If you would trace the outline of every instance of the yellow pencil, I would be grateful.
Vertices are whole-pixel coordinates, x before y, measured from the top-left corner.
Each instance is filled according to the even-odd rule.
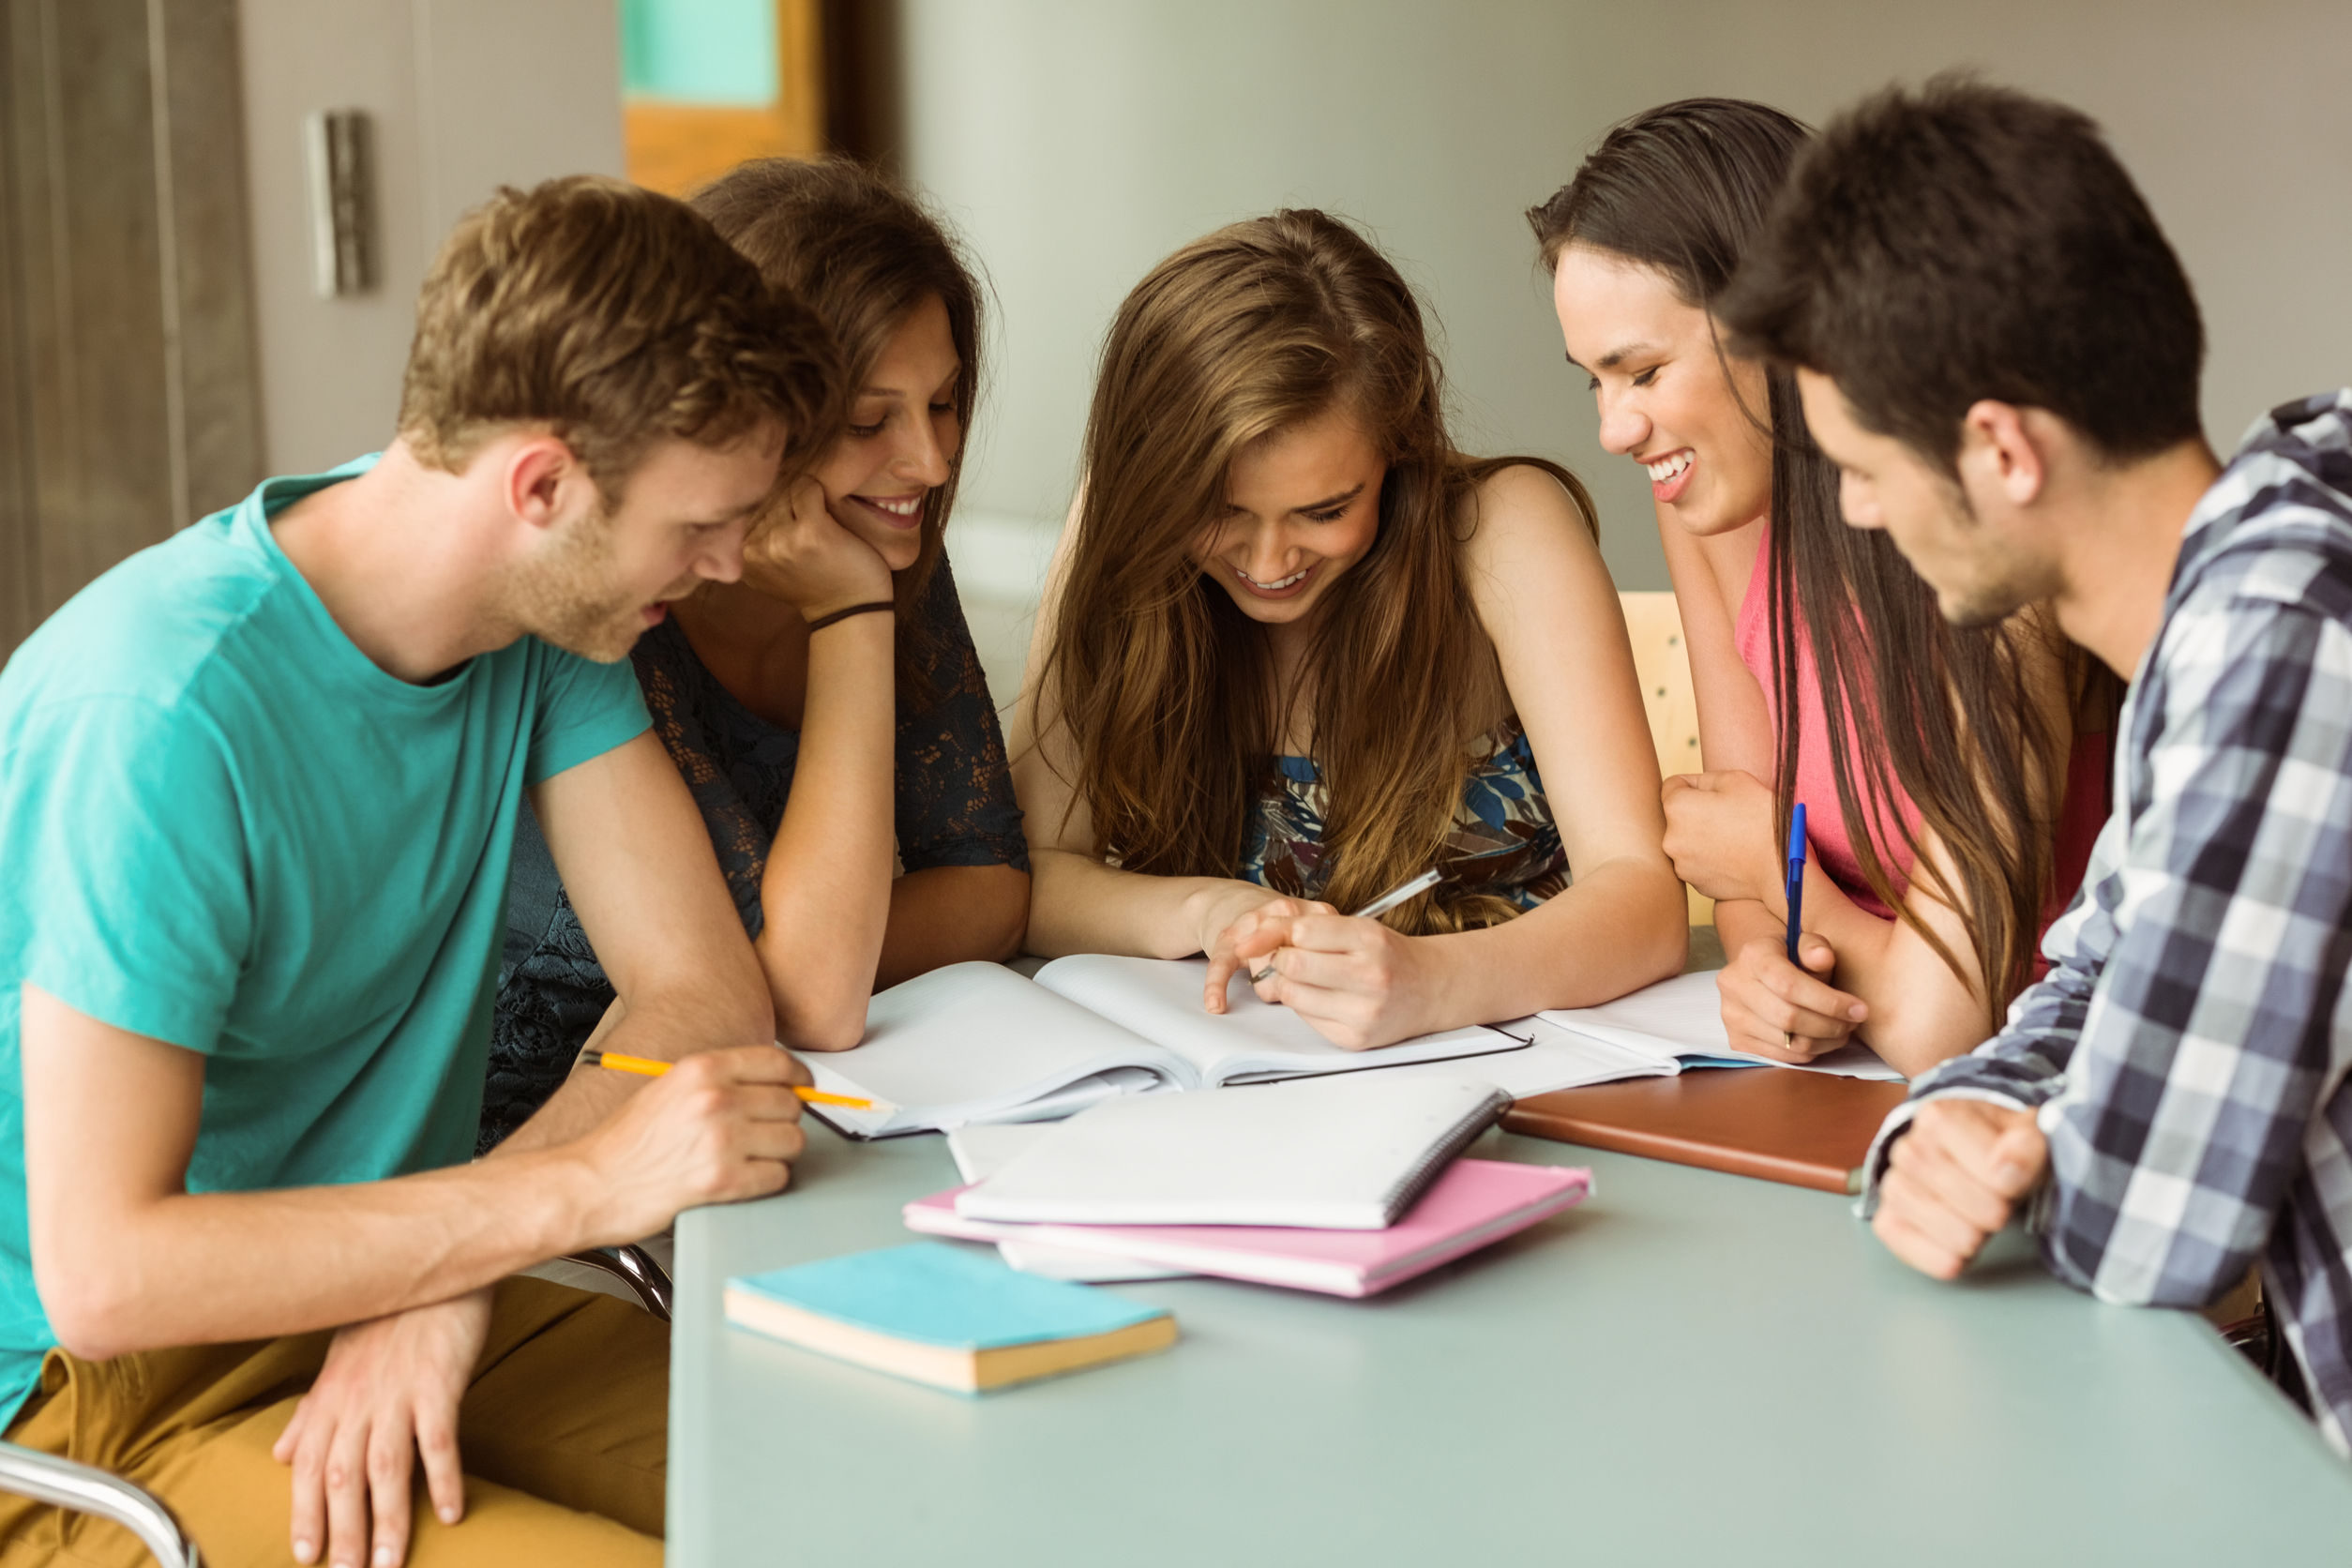
[[[673,1063],[658,1060],[591,1049],[583,1052],[580,1059],[583,1064],[649,1077],[658,1077],[668,1072]],[[872,1100],[830,1093],[805,1086],[793,1086],[793,1093],[806,1103],[866,1109],[875,1108]]]

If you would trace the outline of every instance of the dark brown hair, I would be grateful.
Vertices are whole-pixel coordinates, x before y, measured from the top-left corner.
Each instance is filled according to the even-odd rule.
[[[1952,627],[1888,535],[1843,525],[1836,472],[1811,439],[1789,370],[1767,368],[1767,409],[1749,413],[1768,429],[1772,444],[1767,581],[1775,702],[1778,836],[1787,833],[1804,707],[1817,701],[1826,716],[1832,775],[1858,863],[1870,888],[1985,998],[1988,1026],[2029,973],[2044,897],[2055,877],[2053,789],[2068,765],[2027,686],[2028,658],[2064,662],[2071,690],[2098,679],[2085,661],[2020,621],[1972,630]],[[1568,245],[1588,245],[1654,267],[1685,303],[1715,314],[1810,134],[1802,123],[1763,104],[1703,98],[1664,105],[1613,127],[1569,184],[1528,215],[1550,266]],[[1932,894],[1967,912],[1975,974],[1899,897],[1889,866],[1908,859]],[[1917,860],[1917,839],[1898,804],[1907,798],[1942,840],[1959,883],[1952,888]],[[1809,646],[1817,679],[1804,683],[1800,653]],[[1871,737],[1858,754],[1847,739]]]
[[[1741,262],[1741,250],[1761,225],[1783,174],[1812,133],[1800,120],[1767,106],[1743,100],[1702,98],[1681,100],[1639,113],[1612,127],[1569,183],[1526,213],[1547,271],[1556,268],[1561,250],[1574,242],[1648,264],[1668,278],[1684,302],[1704,308],[1720,294]]]
[[[952,397],[962,439],[949,463],[948,478],[927,494],[917,559],[894,578],[898,628],[896,666],[899,693],[918,704],[931,697],[924,671],[930,654],[920,608],[943,552],[943,529],[953,507],[976,400],[980,370],[980,292],[970,268],[942,223],[910,193],[870,167],[846,158],[806,160],[776,158],[747,161],[692,194],[689,204],[758,266],[771,284],[806,301],[839,342],[845,363],[844,400],[862,385],[896,331],[927,296],[942,300],[961,367]]]
[[[434,260],[419,294],[417,322],[403,383],[398,430],[422,463],[460,469],[489,433],[517,425],[544,425],[570,446],[611,505],[648,450],[666,438],[725,446],[767,416],[785,423],[787,467],[829,438],[839,369],[831,337],[795,299],[778,294],[701,218],[676,200],[609,178],[580,175],[548,181],[526,192],[505,187],[460,219]]]
[[[1565,470],[1530,459],[1468,460],[1454,449],[1443,424],[1441,377],[1415,296],[1392,264],[1350,226],[1317,210],[1289,210],[1232,225],[1183,249],[1153,269],[1122,304],[1106,343],[1086,437],[1086,474],[1045,673],[1075,751],[1074,796],[1090,807],[1097,852],[1126,869],[1166,875],[1236,875],[1255,797],[1271,788],[1287,693],[1276,693],[1263,632],[1196,565],[1189,551],[1225,508],[1229,466],[1248,444],[1340,407],[1352,411],[1386,459],[1376,538],[1366,554],[1333,583],[1304,667],[1313,692],[1310,747],[1328,787],[1323,897],[1346,908],[1444,858],[1474,740],[1506,716],[1507,692],[1465,581],[1460,550],[1475,521],[1476,486],[1503,465],[1532,461],[1559,478],[1591,528],[1590,497]],[[1516,913],[1505,901],[1446,883],[1386,917],[1404,931],[1455,929]]]
[[[2197,388],[2205,340],[2196,303],[2183,270],[2137,189],[2088,117],[2068,107],[1958,76],[1938,76],[1915,94],[1888,88],[1838,117],[1799,164],[1718,313],[1745,351],[1832,377],[1864,427],[1900,439],[1952,475],[1968,407],[1985,398],[2054,413],[2113,460],[2143,457],[2202,434]]]

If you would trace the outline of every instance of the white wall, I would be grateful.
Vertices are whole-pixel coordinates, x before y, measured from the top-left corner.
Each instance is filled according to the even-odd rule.
[[[2343,286],[2352,250],[2352,7],[2317,0],[2148,0],[2100,5],[2056,0],[1816,0],[1769,7],[1738,0],[901,0],[905,171],[948,208],[990,272],[999,306],[988,389],[965,491],[971,538],[956,546],[960,577],[1017,594],[1036,559],[1028,533],[1051,527],[1066,505],[1101,334],[1123,292],[1160,256],[1214,225],[1286,204],[1324,205],[1366,223],[1425,292],[1440,323],[1466,445],[1553,455],[1589,477],[1603,505],[1606,550],[1622,587],[1666,586],[1646,488],[1630,463],[1600,453],[1584,381],[1564,368],[1521,211],[1563,183],[1609,123],[1651,104],[1702,93],[1763,98],[1817,123],[1864,90],[1959,64],[2079,105],[2100,119],[2152,204],[2197,283],[2213,345],[2205,395],[2209,431],[2225,450],[2257,412],[2294,394],[2352,382],[2352,316]]]
[[[622,172],[621,107],[615,0],[242,0],[240,19],[265,437],[271,472],[311,472],[383,445],[390,436],[414,317],[415,294],[432,254],[454,219],[502,183],[526,185],[559,173]],[[302,124],[313,110],[365,109],[375,131],[378,287],[359,298],[323,300],[312,294]]]

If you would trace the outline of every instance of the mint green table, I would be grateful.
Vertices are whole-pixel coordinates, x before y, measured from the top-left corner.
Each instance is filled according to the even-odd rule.
[[[898,1204],[955,1181],[942,1138],[853,1145],[818,1128],[792,1192],[761,1203],[690,1213],[680,1221],[669,1513],[671,1564],[1112,1564],[1121,1565],[1656,1563],[1795,1564],[2296,1563],[2352,1560],[2352,1470],[2197,1317],[2103,1306],[2045,1278],[2013,1238],[1965,1284],[1943,1287],[1903,1269],[1833,1196],[1495,1133],[1474,1153],[1593,1168],[1597,1191],[1582,1209],[1380,1297],[1356,1302],[1202,1279],[1115,1288],[1174,1309],[1184,1338],[1158,1356],[971,1399],[899,1381],[726,1328],[718,1293],[725,1275],[903,1242]]]

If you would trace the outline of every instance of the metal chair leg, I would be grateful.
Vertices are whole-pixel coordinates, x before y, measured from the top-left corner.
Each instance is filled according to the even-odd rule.
[[[200,1554],[194,1543],[187,1537],[163,1503],[138,1486],[107,1471],[14,1443],[0,1441],[0,1490],[113,1520],[134,1532],[164,1568],[200,1568]]]
[[[631,1287],[647,1311],[665,1323],[672,1318],[672,1287],[671,1279],[654,1258],[641,1247],[631,1244],[611,1248],[597,1248],[568,1255],[565,1260],[583,1264],[620,1277]]]
[[[143,1489],[102,1470],[16,1444],[0,1440],[0,1490],[110,1519],[133,1531],[165,1568],[202,1568],[198,1547],[181,1530],[164,1504]],[[650,1254],[635,1244],[569,1254],[569,1260],[594,1267],[626,1281],[647,1311],[665,1323],[672,1317],[672,1285],[667,1274]]]

